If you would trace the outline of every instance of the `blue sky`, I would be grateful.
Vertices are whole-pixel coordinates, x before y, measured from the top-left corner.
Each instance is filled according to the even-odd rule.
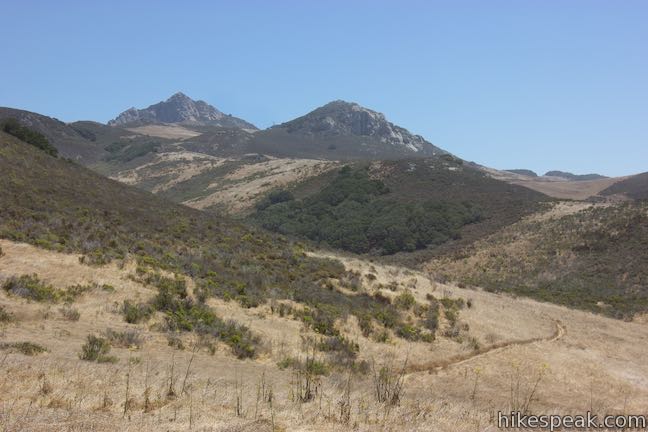
[[[130,106],[145,107],[180,91],[263,127],[289,120],[333,99],[350,100],[385,113],[391,121],[466,159],[497,168],[529,168],[541,172],[553,169],[620,175],[648,170],[648,1],[602,1],[598,0],[430,1],[238,1],[222,2],[162,1],[116,2],[2,0],[0,83],[0,105],[27,109],[69,121],[89,119],[105,122]]]

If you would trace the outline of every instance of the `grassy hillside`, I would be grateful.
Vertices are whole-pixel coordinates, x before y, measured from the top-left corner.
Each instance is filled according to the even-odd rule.
[[[490,291],[503,291],[606,314],[618,318],[628,318],[639,312],[648,312],[648,250],[645,246],[648,235],[648,204],[644,202],[634,202],[613,206],[593,206],[577,212],[570,211],[538,218],[532,218],[513,225],[449,257],[433,261],[428,267],[440,277],[450,279],[466,285],[483,287]],[[584,204],[571,204],[577,209]]]
[[[9,108],[0,107],[0,121],[8,119],[15,119],[23,126],[46,137],[50,144],[56,147],[60,156],[86,162],[97,161],[103,153],[101,146],[78,133],[75,129],[57,119],[27,111]]]
[[[607,196],[620,194],[632,199],[640,200],[644,200],[648,199],[648,172],[632,176],[616,183],[602,191],[599,195]]]
[[[218,333],[229,332],[203,303],[210,297],[233,300],[246,307],[255,307],[271,299],[296,301],[303,306],[290,313],[326,337],[338,335],[335,320],[352,313],[361,318],[366,329],[390,328],[407,338],[419,338],[428,333],[422,324],[406,324],[395,306],[366,294],[348,296],[331,288],[330,279],[340,280],[342,285],[352,287],[354,275],[347,275],[340,264],[326,259],[309,258],[294,244],[283,238],[250,228],[231,220],[171,203],[153,195],[102,177],[74,163],[54,158],[6,134],[0,134],[0,170],[4,173],[0,178],[0,237],[33,244],[46,249],[83,254],[82,262],[91,265],[135,258],[142,281],[157,288],[160,294],[152,304],[137,306],[144,311],[151,307],[168,315],[168,328],[181,331],[198,330]],[[192,277],[196,281],[195,300],[190,297],[184,284],[159,274],[162,270]],[[233,341],[235,352],[247,352],[255,340],[244,338]]]

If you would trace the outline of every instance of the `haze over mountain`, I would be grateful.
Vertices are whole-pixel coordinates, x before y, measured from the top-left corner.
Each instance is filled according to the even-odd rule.
[[[211,105],[201,100],[194,100],[182,93],[177,92],[165,101],[160,102],[143,109],[129,108],[107,124],[114,126],[137,126],[146,124],[167,123],[177,123],[191,125],[206,125],[241,128],[256,130],[255,126],[245,120],[223,113]]]

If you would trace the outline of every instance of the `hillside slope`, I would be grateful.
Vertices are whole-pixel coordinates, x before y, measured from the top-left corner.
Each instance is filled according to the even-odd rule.
[[[452,255],[431,261],[426,268],[444,278],[470,286],[478,286],[494,292],[507,292],[593,311],[619,318],[630,318],[636,314],[648,312],[648,251],[645,247],[648,236],[648,203],[639,201],[613,205],[606,204],[562,203],[543,215],[527,218],[500,231]]]
[[[59,154],[63,157],[86,162],[93,162],[98,160],[106,154],[100,144],[94,142],[81,134],[71,126],[56,119],[50,117],[27,111],[4,107],[0,107],[0,120],[12,118],[16,120],[22,125],[27,127],[44,135],[49,141],[53,145],[58,149]]]
[[[604,197],[617,196],[621,196],[632,199],[639,200],[648,200],[648,172],[624,178],[608,187],[599,193],[599,195]]]
[[[82,254],[81,261],[89,265],[136,261],[139,278],[161,290],[156,303],[150,306],[166,314],[169,330],[202,331],[218,322],[204,303],[210,298],[234,300],[245,307],[257,307],[271,301],[287,300],[300,304],[294,316],[308,324],[325,336],[338,336],[336,320],[350,314],[363,318],[366,332],[388,328],[414,341],[435,336],[420,323],[408,324],[399,309],[367,294],[346,296],[344,291],[333,290],[330,279],[336,278],[343,287],[349,285],[356,276],[346,275],[340,263],[306,256],[300,247],[281,237],[248,227],[230,219],[171,203],[154,195],[102,177],[74,163],[54,158],[5,134],[1,134],[0,167],[4,175],[0,179],[0,237],[32,244],[46,249]],[[180,276],[193,278],[195,285],[193,292],[195,300],[191,299],[183,283],[179,286],[158,272],[172,272]],[[230,342],[234,349],[255,354],[254,340],[244,334]]]
[[[175,332],[164,334],[157,331],[155,322],[133,324],[122,321],[113,305],[125,301],[143,301],[155,296],[155,287],[140,283],[136,269],[127,265],[88,266],[80,263],[77,255],[49,251],[0,239],[0,278],[36,273],[60,290],[74,283],[93,287],[70,305],[61,307],[20,299],[0,289],[0,306],[3,312],[0,369],[7,378],[0,382],[4,397],[12,401],[4,410],[0,420],[7,429],[36,431],[89,429],[102,432],[134,428],[143,431],[203,429],[256,431],[299,430],[330,432],[351,429],[362,431],[415,429],[445,432],[469,432],[497,426],[492,410],[524,409],[530,413],[591,411],[597,414],[639,412],[648,402],[645,324],[622,322],[554,305],[481,291],[474,291],[432,281],[425,274],[351,258],[341,258],[348,272],[374,276],[362,278],[355,290],[396,298],[410,292],[418,308],[427,304],[430,295],[446,303],[471,303],[460,311],[457,335],[449,324],[450,313],[439,316],[440,335],[432,344],[395,339],[383,343],[365,337],[353,317],[341,325],[352,353],[356,342],[360,355],[369,360],[367,373],[344,367],[341,371],[322,369],[331,359],[339,365],[346,358],[338,352],[310,351],[317,334],[270,306],[248,309],[210,298],[209,305],[220,314],[244,323],[267,344],[261,358],[240,362],[211,340]],[[110,341],[109,362],[86,361],[78,358],[90,333]],[[391,392],[397,382],[398,400],[380,400],[375,387],[382,382]],[[295,370],[289,365],[311,358],[311,369]]]
[[[529,189],[492,179],[481,172],[448,155],[437,158],[415,159],[354,164],[337,171],[331,171],[286,189],[291,195],[270,195],[268,202],[259,206],[253,218],[269,229],[287,234],[295,235],[354,252],[371,252],[375,254],[391,254],[401,251],[421,251],[415,256],[402,256],[403,260],[420,259],[429,254],[442,253],[491,233],[538,209],[542,202],[549,201],[548,197]]]

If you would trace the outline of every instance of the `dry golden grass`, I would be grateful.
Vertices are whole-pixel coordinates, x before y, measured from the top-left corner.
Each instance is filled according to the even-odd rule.
[[[205,348],[192,349],[198,340],[191,334],[181,335],[186,350],[177,350],[168,345],[166,336],[154,329],[155,317],[149,325],[127,325],[115,311],[114,303],[129,299],[148,300],[154,291],[129,279],[133,266],[88,267],[80,264],[77,256],[46,251],[27,245],[0,240],[5,255],[0,258],[0,283],[8,276],[33,273],[59,288],[75,283],[95,282],[113,285],[116,292],[95,291],[82,295],[74,305],[81,313],[79,321],[67,321],[58,312],[58,307],[28,302],[0,293],[0,304],[16,315],[16,321],[3,326],[1,342],[29,341],[45,346],[49,352],[32,357],[0,350],[0,423],[6,431],[109,431],[120,430],[307,431],[360,430],[467,431],[496,430],[492,422],[494,412],[527,405],[531,412],[580,413],[590,410],[609,413],[642,413],[648,403],[647,324],[622,322],[554,305],[435,283],[424,273],[373,263],[355,258],[339,257],[348,268],[363,275],[360,289],[392,296],[408,289],[422,303],[427,294],[472,300],[472,308],[462,309],[459,320],[470,325],[469,334],[479,340],[479,351],[441,336],[432,344],[406,342],[398,338],[385,345],[363,338],[354,319],[339,323],[344,332],[361,345],[361,356],[382,365],[393,358],[394,369],[399,370],[408,357],[402,402],[392,407],[375,401],[372,376],[353,375],[347,392],[347,373],[339,370],[322,379],[315,399],[305,404],[294,398],[296,376],[289,370],[280,370],[275,363],[286,355],[301,355],[301,336],[312,336],[296,321],[270,314],[267,306],[249,310],[214,299],[209,303],[222,317],[235,319],[262,336],[266,347],[259,359],[239,361],[217,342],[213,355]],[[107,329],[140,329],[146,341],[141,349],[112,348],[112,352],[120,361],[114,365],[81,361],[77,355],[88,333],[99,334]],[[377,276],[373,282],[364,276],[368,272]]]
[[[259,198],[264,196],[273,189],[286,186],[321,174],[339,166],[339,162],[305,159],[285,159],[269,158],[269,160],[260,162],[252,159],[222,158],[183,150],[178,146],[178,151],[162,153],[155,156],[153,160],[134,168],[122,171],[110,178],[130,185],[155,184],[150,190],[155,193],[164,192],[173,187],[188,181],[201,174],[230,162],[239,163],[239,167],[228,173],[213,178],[203,191],[197,191],[202,196],[184,202],[187,206],[202,209],[212,206],[218,206],[231,212],[238,213],[251,209]]]
[[[206,171],[223,165],[229,159],[223,158],[219,158],[204,154],[185,151],[178,151],[176,152],[169,152],[156,155],[153,161],[146,163],[135,168],[119,172],[119,173],[111,178],[126,184],[132,185],[136,185],[153,180],[157,180],[161,181],[151,190],[155,193],[164,191],[178,184],[186,181]]]
[[[170,139],[185,139],[201,135],[201,133],[186,128],[178,125],[149,125],[126,129],[139,134],[145,135]]]
[[[253,207],[256,201],[273,189],[278,188],[316,176],[340,166],[338,162],[309,159],[297,159],[287,158],[281,159],[271,158],[267,161],[246,164],[222,178],[215,178],[213,183],[208,188],[211,192],[203,197],[183,202],[188,206],[201,209],[216,205],[223,207],[232,212],[237,213],[248,210]]]
[[[482,170],[492,177],[496,179],[523,186],[555,198],[564,199],[583,200],[596,195],[600,192],[618,182],[626,179],[629,177],[616,177],[592,180],[573,181],[558,177],[530,177],[513,173],[482,167]],[[613,197],[616,199],[623,199],[619,197]]]

